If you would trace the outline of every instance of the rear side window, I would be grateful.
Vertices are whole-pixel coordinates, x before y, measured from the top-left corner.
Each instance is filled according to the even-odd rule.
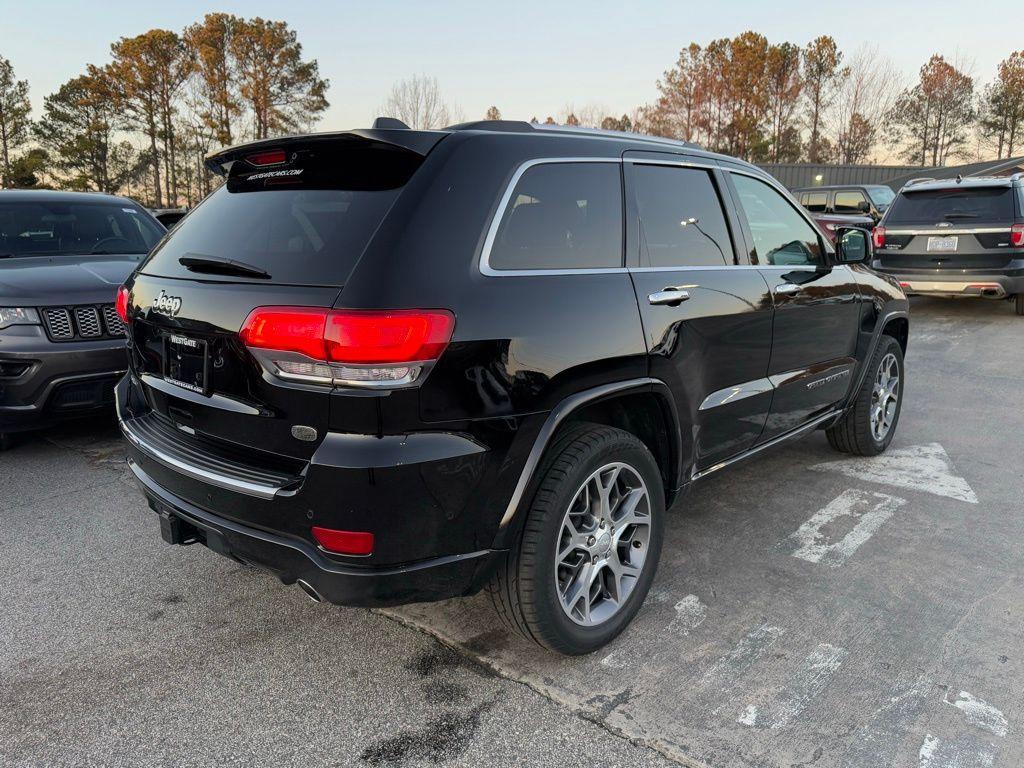
[[[861,192],[855,191],[847,191],[845,192],[837,192],[835,196],[834,208],[837,213],[841,213],[848,214],[861,212],[860,205],[867,202],[865,197]]]
[[[816,192],[814,193],[804,193],[801,198],[801,203],[808,211],[825,213],[827,206],[827,201],[828,195],[824,192]]]
[[[503,212],[488,258],[489,267],[498,270],[545,270],[622,267],[622,201],[620,167],[617,163],[583,162],[545,163],[528,168],[519,179]]]
[[[407,181],[418,166],[420,158],[385,150],[345,145],[339,148],[320,147],[296,152],[288,164],[265,171],[237,159],[225,183],[185,217],[144,265],[141,271],[154,275],[203,279],[204,275],[187,270],[178,260],[184,257],[209,257],[234,260],[267,272],[274,283],[342,286]]]
[[[901,224],[934,224],[946,221],[968,223],[974,221],[987,222],[1011,220],[1014,216],[1013,190],[1009,187],[989,187],[985,188],[955,188],[940,190],[907,191],[900,194],[891,205],[886,220],[886,225]]]
[[[660,165],[638,165],[634,166],[632,176],[640,221],[642,265],[656,267],[695,266],[720,266],[734,262],[727,225],[718,194],[710,174],[703,170]]]

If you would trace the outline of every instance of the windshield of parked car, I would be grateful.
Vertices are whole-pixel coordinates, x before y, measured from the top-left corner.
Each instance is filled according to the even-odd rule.
[[[882,209],[890,205],[895,197],[895,194],[892,189],[886,186],[870,186],[866,188],[871,199],[877,208]]]
[[[1013,190],[1009,187],[976,187],[921,190],[917,191],[909,190],[902,193],[893,203],[886,220],[886,224],[933,224],[941,222],[1000,221],[1014,218]]]
[[[0,199],[0,258],[65,255],[144,254],[160,240],[164,231],[140,209],[129,203],[104,201],[62,202],[46,200],[7,202]]]

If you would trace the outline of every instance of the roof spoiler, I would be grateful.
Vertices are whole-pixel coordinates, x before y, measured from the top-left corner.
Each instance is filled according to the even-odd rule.
[[[378,118],[374,123],[374,128],[278,137],[239,144],[227,147],[210,154],[203,161],[208,170],[223,177],[227,176],[234,161],[240,157],[260,150],[285,148],[297,145],[310,145],[343,141],[362,142],[399,148],[421,156],[426,156],[437,143],[448,134],[442,131],[422,131],[409,129],[405,124],[395,118]]]

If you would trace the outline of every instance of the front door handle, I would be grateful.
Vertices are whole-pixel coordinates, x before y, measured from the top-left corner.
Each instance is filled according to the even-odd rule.
[[[681,288],[669,286],[662,290],[649,294],[648,298],[651,305],[660,305],[677,306],[690,298],[689,292]]]
[[[774,290],[776,294],[791,295],[798,293],[802,290],[802,286],[792,283],[782,283],[775,286]]]

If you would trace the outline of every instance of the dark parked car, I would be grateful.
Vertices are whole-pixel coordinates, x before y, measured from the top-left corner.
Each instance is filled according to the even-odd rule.
[[[793,189],[793,194],[804,208],[814,214],[869,216],[876,222],[882,217],[896,195],[890,187],[883,185],[830,185]]]
[[[840,230],[853,227],[870,233],[875,225],[875,220],[869,216],[862,216],[820,213],[810,213],[812,217],[832,243],[835,244]]]
[[[355,605],[383,605],[467,595],[487,586],[506,623],[546,647],[571,654],[595,650],[620,632],[639,609],[656,571],[667,507],[693,483],[772,446],[822,428],[838,450],[870,456],[886,449],[899,419],[908,324],[907,300],[896,282],[869,270],[870,238],[857,229],[843,233],[838,254],[784,188],[755,166],[668,140],[495,121],[424,132],[393,127],[267,140],[223,150],[207,161],[227,182],[194,209],[128,280],[120,295],[130,333],[131,368],[116,392],[131,465],[169,543],[199,543],[236,560],[261,566],[319,600]]]
[[[1024,173],[1009,177],[975,178],[958,180],[924,181],[904,187],[874,232],[875,268],[898,278],[907,293],[947,296],[968,296],[1014,300],[1017,315],[1024,315]]]
[[[59,419],[82,415],[113,404],[113,385],[127,369],[124,327],[113,307],[118,287],[165,232],[146,211],[128,199],[93,193],[0,190],[0,448],[10,447],[13,433],[41,427]]]

